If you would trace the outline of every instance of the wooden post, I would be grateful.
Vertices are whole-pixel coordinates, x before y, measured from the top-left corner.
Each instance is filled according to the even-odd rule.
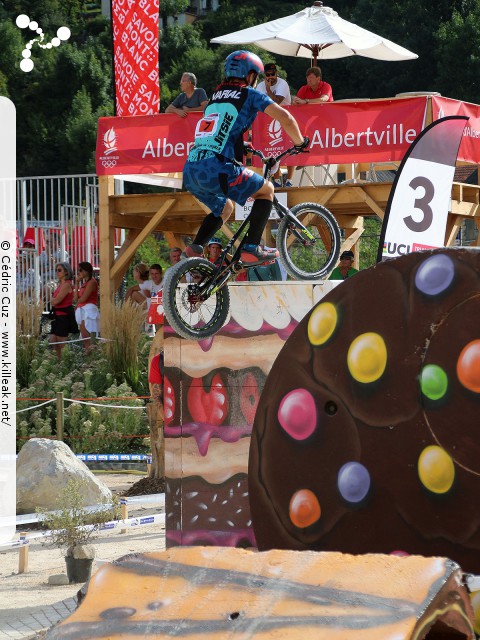
[[[29,545],[25,544],[20,547],[19,552],[19,563],[18,570],[19,574],[21,573],[28,572],[29,549]],[[20,532],[20,540],[26,540],[27,536],[27,532]]]
[[[57,397],[56,404],[56,435],[58,440],[63,442],[64,438],[64,396],[63,392],[57,392],[56,397]]]
[[[120,504],[120,509],[121,519],[124,520],[128,519],[128,507],[127,500],[123,498],[122,497]],[[127,529],[121,529],[119,533],[124,534],[127,532]]]

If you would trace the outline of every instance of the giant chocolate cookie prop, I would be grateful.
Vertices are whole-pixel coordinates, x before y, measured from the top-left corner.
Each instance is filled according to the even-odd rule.
[[[306,315],[285,344],[269,374],[258,406],[252,436],[249,464],[249,496],[258,549],[281,548],[343,551],[348,553],[395,552],[449,556],[468,571],[480,573],[480,252],[475,250],[443,249],[413,254],[377,265],[340,284]]]

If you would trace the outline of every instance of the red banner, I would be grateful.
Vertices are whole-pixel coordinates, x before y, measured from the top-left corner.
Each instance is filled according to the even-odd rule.
[[[462,161],[480,164],[480,106],[474,104],[462,102],[448,98],[436,97],[432,97],[432,119],[436,120],[446,116],[455,115],[467,116],[469,119],[464,129],[457,159]]]
[[[159,0],[112,0],[112,18],[116,99],[116,115],[121,116],[154,114],[159,112],[160,99],[159,88],[158,53],[158,32]]]
[[[96,171],[98,175],[108,175],[165,173],[182,171],[190,149],[193,143],[196,124],[203,113],[191,112],[184,118],[180,118],[175,114],[160,114],[153,116],[141,116],[121,118],[117,117],[107,117],[99,119],[96,154]]]
[[[354,102],[342,102],[310,105],[295,107],[289,109],[296,118],[302,132],[311,139],[307,164],[312,165],[338,163],[393,161],[401,160],[410,145],[424,126],[426,106],[426,98],[417,97],[408,99]],[[277,121],[261,113],[254,122],[252,138],[254,146],[262,150],[267,155],[287,149],[292,143]],[[299,165],[299,155],[286,160],[284,164]]]
[[[424,127],[426,100],[425,96],[406,99],[335,103],[291,107],[290,111],[298,120],[301,128],[311,139],[310,153],[293,157],[290,162],[297,165],[310,165],[340,163],[397,161],[402,159],[409,146]],[[165,173],[182,171],[194,138],[195,127],[202,114],[194,112],[181,119],[175,114],[159,114],[148,116],[99,118],[96,158],[98,175]],[[480,107],[448,99],[433,98],[434,119],[438,118],[439,110],[443,109],[446,115],[469,115],[470,119],[466,126],[459,154],[459,160],[480,163]],[[292,144],[277,122],[260,113],[253,126],[253,145],[267,153],[279,152]]]

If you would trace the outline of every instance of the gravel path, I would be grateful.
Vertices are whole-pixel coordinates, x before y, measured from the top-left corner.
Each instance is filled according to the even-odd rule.
[[[35,542],[30,543],[28,572],[18,574],[18,551],[0,552],[0,639],[18,640],[37,637],[39,631],[50,626],[67,615],[75,606],[74,598],[81,585],[52,586],[47,584],[49,575],[66,573],[63,551]],[[165,549],[165,531],[163,526],[153,525],[128,530],[124,535],[117,530],[102,533],[93,543],[96,549],[96,558],[93,568],[93,572],[99,567],[102,561],[110,561],[132,552],[150,552]],[[102,474],[101,479],[116,495],[124,495],[132,485],[140,479],[139,475],[113,474]],[[129,508],[129,517],[138,516],[158,512],[158,508],[144,508],[140,507],[135,510]]]

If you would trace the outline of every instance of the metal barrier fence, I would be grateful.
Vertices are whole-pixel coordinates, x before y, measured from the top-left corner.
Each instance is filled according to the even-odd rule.
[[[83,174],[71,176],[48,176],[17,179],[17,240],[18,250],[17,273],[17,295],[27,300],[41,303],[44,310],[49,308],[53,292],[56,286],[55,265],[60,262],[69,262],[75,271],[80,261],[89,261],[98,271],[99,261],[98,230],[95,223],[95,215],[98,208],[98,179],[96,175]]]

